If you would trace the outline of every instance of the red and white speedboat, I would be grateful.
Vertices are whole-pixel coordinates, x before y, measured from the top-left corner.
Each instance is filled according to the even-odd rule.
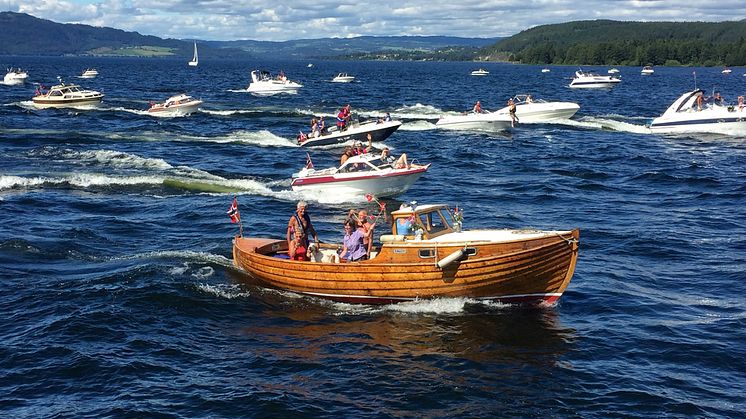
[[[168,116],[185,116],[190,114],[197,110],[197,108],[204,102],[194,98],[185,94],[179,94],[169,98],[163,103],[153,104],[148,110],[148,112],[155,115]]]
[[[411,163],[403,167],[395,167],[395,163],[381,160],[381,155],[369,153],[351,157],[339,167],[335,167],[323,169],[305,168],[293,176],[291,186],[294,191],[306,191],[341,194],[339,195],[361,196],[368,194],[378,197],[395,197],[407,191],[415,181],[421,177],[429,168],[431,164],[423,165]]]

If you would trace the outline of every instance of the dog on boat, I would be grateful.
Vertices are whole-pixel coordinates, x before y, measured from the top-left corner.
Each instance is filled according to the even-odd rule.
[[[340,257],[334,249],[320,249],[318,243],[312,243],[308,245],[307,255],[312,262],[331,263],[340,263]]]

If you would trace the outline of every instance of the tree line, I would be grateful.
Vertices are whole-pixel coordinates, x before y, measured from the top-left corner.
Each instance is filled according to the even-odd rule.
[[[497,58],[507,56],[510,61],[535,64],[641,65],[738,66],[746,65],[746,22],[625,22],[599,20],[574,22],[541,26],[524,31],[484,49],[481,54]]]
[[[640,41],[628,41],[612,43],[590,43],[576,44],[562,47],[550,42],[525,49],[510,56],[511,61],[538,64],[562,64],[619,65],[640,66],[644,65],[689,66],[746,66],[746,41],[742,37],[738,42],[717,44],[698,40],[679,41],[675,40],[659,40],[650,42]]]

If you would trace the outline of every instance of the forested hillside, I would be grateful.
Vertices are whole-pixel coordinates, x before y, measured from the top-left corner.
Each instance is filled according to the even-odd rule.
[[[484,49],[481,54],[495,58],[508,56],[510,60],[525,63],[552,64],[641,65],[702,65],[707,66],[730,65],[746,65],[746,22],[622,22],[606,20],[595,20],[541,26],[524,31]]]

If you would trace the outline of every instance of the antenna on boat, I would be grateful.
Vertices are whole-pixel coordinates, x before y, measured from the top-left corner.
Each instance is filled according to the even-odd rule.
[[[697,90],[697,82],[696,71],[697,70],[693,71],[694,83],[694,89]]]

